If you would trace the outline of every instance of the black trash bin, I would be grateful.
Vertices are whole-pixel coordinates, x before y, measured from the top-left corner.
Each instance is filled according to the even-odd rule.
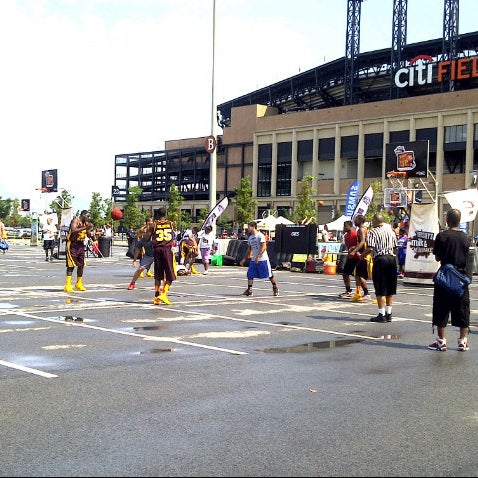
[[[108,257],[110,256],[111,246],[111,238],[107,237],[100,236],[98,239],[99,245],[98,243],[100,253],[101,253],[100,257]]]
[[[468,258],[467,271],[466,271],[469,278],[472,279],[474,274],[478,274],[478,254],[477,247],[474,245],[469,248]]]

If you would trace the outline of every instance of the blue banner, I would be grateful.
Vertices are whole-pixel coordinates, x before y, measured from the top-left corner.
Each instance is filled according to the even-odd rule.
[[[351,218],[356,207],[357,203],[358,196],[359,190],[359,181],[357,180],[353,183],[352,183],[349,189],[347,197],[345,209],[345,213],[344,215],[350,218]]]

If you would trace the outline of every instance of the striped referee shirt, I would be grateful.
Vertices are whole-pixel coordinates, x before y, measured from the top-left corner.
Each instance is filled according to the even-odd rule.
[[[369,230],[366,240],[368,246],[373,248],[373,256],[375,257],[383,255],[394,255],[394,249],[397,248],[397,238],[395,233],[392,228],[387,225],[382,224]]]

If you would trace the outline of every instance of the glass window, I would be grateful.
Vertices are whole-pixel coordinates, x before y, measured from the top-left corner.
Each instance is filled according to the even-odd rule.
[[[278,163],[277,168],[277,173],[276,192],[277,196],[290,196],[291,192],[291,163],[282,162],[284,163]]]
[[[258,176],[257,193],[258,197],[269,197],[271,194],[271,171],[272,167],[271,164],[258,164]]]
[[[365,152],[365,157],[375,157],[379,156],[382,157],[383,153],[383,133],[374,133],[372,134],[365,134],[365,142],[364,146]]]
[[[327,160],[334,159],[335,157],[335,138],[333,137],[331,138],[327,138],[319,139],[319,160]]]
[[[409,130],[403,130],[401,131],[391,131],[389,137],[389,141],[390,143],[401,142],[408,142],[409,140]]]
[[[343,136],[341,139],[341,158],[357,158],[358,154],[358,135],[351,136]]]
[[[297,142],[297,159],[299,162],[306,161],[312,161],[313,147],[313,140],[302,140]]]
[[[292,143],[290,142],[279,142],[278,145],[277,158],[277,162],[280,163],[291,163],[292,157]]]
[[[457,125],[453,126],[445,127],[445,143],[449,143],[466,142],[467,132],[466,125]]]
[[[261,164],[271,164],[272,160],[272,144],[264,144],[258,146],[258,163]]]

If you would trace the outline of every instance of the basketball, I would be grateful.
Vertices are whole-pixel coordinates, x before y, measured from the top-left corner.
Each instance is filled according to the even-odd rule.
[[[323,206],[324,204],[324,202],[322,200],[318,200],[317,202],[318,206]]]
[[[121,210],[119,208],[115,208],[111,211],[110,215],[113,220],[119,220],[123,218],[123,214]]]

